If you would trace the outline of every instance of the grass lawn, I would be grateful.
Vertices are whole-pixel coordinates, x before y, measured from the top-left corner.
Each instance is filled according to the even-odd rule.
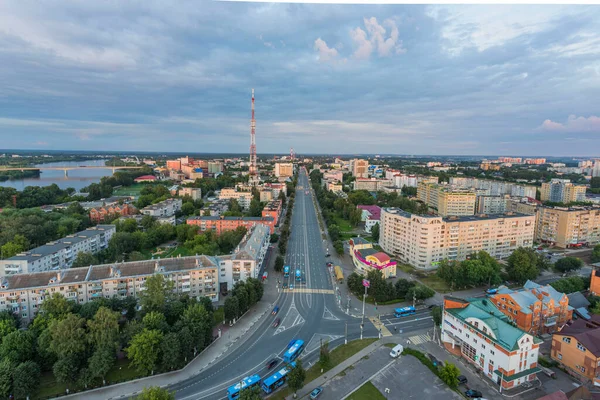
[[[353,228],[349,222],[349,221],[337,216],[335,216],[334,219],[335,220],[335,224],[339,227],[341,232],[353,231],[352,230]]]
[[[347,399],[350,400],[385,400],[386,398],[371,382],[367,382],[356,391],[350,395]]]
[[[187,248],[183,246],[177,246],[176,248],[170,249],[161,255],[162,258],[176,257],[179,256],[185,257],[186,256],[190,256],[194,255]]]
[[[374,338],[370,338],[368,339],[350,341],[347,345],[342,345],[337,347],[330,352],[331,368],[325,369],[322,371],[325,373],[347,359],[379,339]],[[308,383],[321,376],[321,367],[318,363],[306,370],[306,375],[305,384]],[[275,400],[283,400],[293,392],[287,387],[286,387],[276,393],[271,398]]]
[[[386,347],[391,348],[393,349],[396,346],[398,345],[395,343],[387,343],[383,345]]]
[[[115,196],[140,196],[140,193],[142,189],[147,185],[142,183],[137,183],[130,186],[124,186],[117,189],[113,192],[114,197]]]
[[[399,299],[394,299],[389,301],[381,302],[378,303],[378,305],[388,305],[400,303],[406,301],[406,299],[402,298],[397,298]],[[365,300],[366,303],[375,305],[375,301],[373,297],[367,296]]]
[[[433,274],[419,279],[422,283],[439,293],[447,293],[452,291],[450,287],[440,278],[437,275]]]
[[[215,326],[223,322],[224,320],[224,308],[222,307],[220,307],[216,309],[213,314],[213,321]]]

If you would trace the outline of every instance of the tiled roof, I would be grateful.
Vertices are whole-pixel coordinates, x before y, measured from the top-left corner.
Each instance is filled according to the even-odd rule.
[[[382,252],[378,252],[372,255],[372,256],[376,258],[380,263],[386,263],[390,261],[391,260],[389,256],[386,254]]]
[[[370,219],[373,220],[380,220],[381,210],[381,208],[375,205],[357,205],[356,207],[362,210],[366,210],[367,211],[371,214]]]
[[[600,357],[600,323],[593,321],[587,321],[579,319],[572,322],[571,325],[567,325],[557,334],[570,336],[575,338],[587,349],[597,357]]]

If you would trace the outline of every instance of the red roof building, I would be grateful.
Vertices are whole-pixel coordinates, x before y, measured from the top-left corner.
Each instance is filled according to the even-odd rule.
[[[157,180],[157,179],[155,176],[151,175],[144,175],[134,179],[134,182],[138,183],[143,182],[153,182]]]

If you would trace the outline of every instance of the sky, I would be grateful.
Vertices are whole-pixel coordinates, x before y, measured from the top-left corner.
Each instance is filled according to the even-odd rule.
[[[228,152],[247,152],[249,147],[251,88],[255,88],[257,153],[287,153],[292,146],[297,153],[365,153],[406,154],[600,156],[600,6],[503,6],[481,5],[457,6],[387,6],[247,3],[207,1],[57,1],[44,3],[9,0],[0,2],[0,149]]]

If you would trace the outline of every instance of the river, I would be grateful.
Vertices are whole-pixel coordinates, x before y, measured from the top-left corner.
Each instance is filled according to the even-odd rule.
[[[112,169],[88,169],[83,168],[74,170],[68,170],[68,176],[65,177],[64,171],[60,170],[40,170],[40,178],[30,178],[11,180],[0,182],[0,186],[11,187],[21,191],[27,186],[47,186],[56,183],[62,190],[70,187],[74,188],[78,191],[92,183],[98,183],[102,177],[112,175]],[[90,160],[86,161],[77,161],[61,162],[38,164],[34,166],[41,168],[46,167],[75,166],[104,166],[106,160]]]

